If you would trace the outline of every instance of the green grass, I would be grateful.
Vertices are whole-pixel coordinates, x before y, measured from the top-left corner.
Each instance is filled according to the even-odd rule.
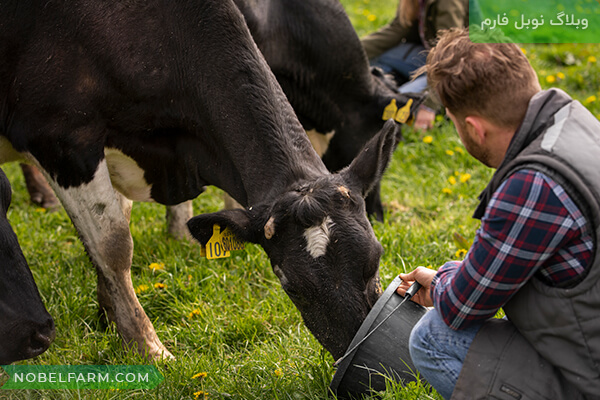
[[[30,390],[0,391],[0,399],[186,399],[203,398],[202,391],[211,399],[328,399],[328,386],[334,372],[332,357],[324,351],[304,326],[298,312],[282,290],[262,249],[251,244],[228,259],[210,261],[200,257],[198,245],[173,240],[166,235],[163,206],[135,203],[131,225],[135,246],[132,273],[140,300],[163,342],[178,359],[156,365],[166,379],[156,389],[120,391]],[[471,241],[479,224],[471,218],[478,193],[484,188],[493,171],[480,165],[465,152],[451,124],[440,116],[434,129],[426,134],[407,129],[383,181],[382,195],[387,208],[386,223],[373,223],[375,232],[386,250],[379,268],[385,287],[397,273],[422,265],[437,268],[449,259],[455,259],[459,247],[452,238],[455,232]],[[122,348],[120,338],[111,324],[107,328],[99,318],[95,293],[96,277],[76,233],[64,211],[47,213],[30,204],[17,164],[7,164],[3,166],[13,186],[13,202],[9,214],[44,301],[57,326],[57,338],[46,353],[22,364],[139,364],[147,362]],[[593,56],[600,54],[600,45],[529,45],[523,47],[539,74],[544,87],[555,85],[564,89],[581,101],[596,115],[600,115],[599,70]],[[359,34],[365,34],[393,17],[396,1],[342,0]],[[391,384],[383,399],[427,399],[440,397],[426,387],[413,385],[406,388]],[[219,190],[213,188],[195,200],[196,213],[220,210],[222,202]],[[149,267],[153,263],[165,264],[163,268],[154,270]],[[191,379],[199,372],[205,372],[207,377]],[[165,288],[155,288],[158,282]]]

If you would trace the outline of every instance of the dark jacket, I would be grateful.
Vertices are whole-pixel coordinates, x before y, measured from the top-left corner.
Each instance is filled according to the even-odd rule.
[[[395,18],[388,24],[378,30],[362,38],[361,41],[369,59],[376,57],[404,41],[423,44],[426,48],[434,46],[437,34],[439,30],[455,27],[464,27],[468,26],[469,6],[469,0],[426,0],[425,9],[425,19],[424,34],[427,44],[421,42],[420,36],[418,30],[418,22],[415,21],[411,26],[407,27],[403,26],[400,22],[399,17],[400,10],[398,9]]]
[[[481,218],[492,195],[502,182],[515,172],[525,168],[541,171],[561,185],[583,213],[594,237],[594,256],[587,268],[585,275],[576,281],[550,287],[533,277],[516,293],[504,307],[508,320],[490,320],[485,323],[470,347],[451,399],[480,399],[487,398],[510,399],[600,399],[600,258],[597,253],[600,234],[600,122],[579,103],[557,88],[536,94],[530,102],[524,121],[512,140],[504,159],[481,197],[481,203],[474,216]]]

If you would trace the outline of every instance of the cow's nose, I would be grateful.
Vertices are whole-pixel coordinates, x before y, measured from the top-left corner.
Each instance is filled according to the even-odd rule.
[[[55,337],[55,327],[53,319],[50,316],[46,321],[35,328],[29,339],[27,351],[29,357],[34,357],[46,351],[54,339]]]

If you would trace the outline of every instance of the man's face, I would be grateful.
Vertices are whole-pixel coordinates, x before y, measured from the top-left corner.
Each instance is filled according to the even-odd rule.
[[[488,167],[493,167],[490,163],[490,153],[488,149],[478,141],[474,127],[463,119],[459,119],[446,108],[446,112],[447,114],[453,122],[461,140],[467,151],[470,154],[476,159]]]

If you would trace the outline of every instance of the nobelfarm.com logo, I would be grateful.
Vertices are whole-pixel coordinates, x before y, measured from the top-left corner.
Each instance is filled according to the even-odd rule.
[[[152,389],[162,382],[164,378],[154,366],[140,365],[81,365],[77,366],[71,365],[7,365],[1,367],[5,372],[0,375],[0,386],[1,390],[16,389],[139,389]]]

